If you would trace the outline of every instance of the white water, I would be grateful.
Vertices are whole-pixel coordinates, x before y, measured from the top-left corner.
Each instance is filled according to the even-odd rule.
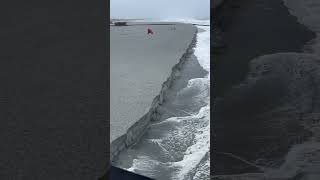
[[[196,77],[189,80],[184,88],[178,90],[170,101],[172,106],[164,106],[164,113],[175,114],[175,116],[151,124],[146,134],[137,145],[120,154],[118,166],[133,172],[157,179],[190,180],[199,180],[210,179],[210,93],[210,26],[198,26],[202,29],[197,35],[197,42],[194,53],[202,69],[208,73],[205,77]],[[172,22],[179,22],[210,25],[210,20],[165,20]]]
[[[200,100],[204,100],[207,104],[206,106],[202,107],[198,114],[193,117],[193,118],[201,120],[201,119],[205,122],[201,124],[205,125],[199,128],[197,132],[195,133],[196,137],[196,141],[193,145],[188,148],[184,157],[182,161],[173,164],[182,168],[177,174],[177,179],[202,179],[210,177],[210,158],[208,157],[203,165],[198,168],[197,167],[205,156],[210,156],[210,105],[210,66],[210,26],[197,26],[205,31],[197,34],[197,42],[194,53],[203,69],[208,72],[207,77],[203,78],[194,79],[190,80],[187,88],[191,88],[193,86],[200,87],[201,91],[208,90],[207,92],[198,96]],[[192,23],[197,24],[210,25],[210,21],[205,21],[183,20],[183,22]],[[197,170],[193,178],[192,178],[187,174],[195,170]]]

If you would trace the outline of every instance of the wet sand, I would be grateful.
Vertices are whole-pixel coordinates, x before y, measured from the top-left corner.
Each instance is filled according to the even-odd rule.
[[[153,100],[159,93],[162,85],[170,75],[172,67],[177,63],[191,42],[196,30],[194,26],[185,24],[167,25],[141,25],[135,26],[131,24],[131,26],[111,26],[111,30],[110,34],[111,40],[110,44],[111,60],[111,69],[110,73],[111,79],[110,84],[111,96],[110,104],[111,108],[110,111],[111,115],[110,142],[125,134],[128,128],[140,119],[148,111]],[[154,35],[147,35],[146,31],[147,27],[151,27],[154,31]],[[174,25],[177,30],[172,30]]]
[[[295,17],[291,16],[281,0],[271,0],[267,1],[259,0],[243,0],[238,2],[229,0],[224,3],[222,8],[217,13],[218,25],[222,32],[226,46],[219,53],[213,52],[213,71],[214,81],[213,96],[216,97],[213,115],[214,121],[211,134],[214,134],[212,147],[215,147],[213,154],[212,162],[214,167],[212,174],[234,174],[252,172],[260,172],[259,168],[254,167],[220,152],[225,152],[232,153],[252,162],[260,158],[267,161],[272,160],[275,164],[279,164],[291,145],[295,142],[291,139],[300,137],[302,139],[309,135],[299,124],[294,117],[290,122],[290,116],[294,111],[283,112],[279,110],[272,109],[286,103],[291,104],[285,98],[287,94],[289,78],[283,74],[279,74],[272,72],[270,76],[264,76],[261,74],[259,81],[255,82],[247,81],[241,85],[239,85],[245,78],[249,71],[249,62],[259,56],[267,54],[272,54],[280,52],[302,52],[303,46],[310,40],[314,38],[314,34],[304,26],[298,23]],[[281,66],[281,63],[277,68],[288,67],[288,72],[295,68],[291,66]],[[271,110],[275,110],[276,114],[268,114]],[[237,86],[237,88],[231,88]]]

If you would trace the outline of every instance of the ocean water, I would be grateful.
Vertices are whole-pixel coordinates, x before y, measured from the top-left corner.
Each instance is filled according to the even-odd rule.
[[[118,160],[115,165],[133,172],[156,179],[162,180],[201,180],[210,179],[210,26],[202,26],[198,26],[199,31],[197,35],[197,43],[194,49],[194,54],[187,60],[181,73],[181,77],[177,79],[168,94],[168,99],[161,109],[162,119],[152,123],[140,141],[120,154]],[[164,21],[191,23],[205,25],[210,25],[210,20],[190,20],[181,19],[177,20],[166,20]]]

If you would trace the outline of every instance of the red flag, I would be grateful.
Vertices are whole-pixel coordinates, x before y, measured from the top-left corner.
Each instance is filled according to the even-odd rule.
[[[148,28],[147,30],[147,34],[153,34],[153,32],[151,28]]]

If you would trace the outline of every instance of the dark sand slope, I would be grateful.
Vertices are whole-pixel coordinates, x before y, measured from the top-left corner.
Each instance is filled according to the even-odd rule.
[[[302,52],[304,45],[314,37],[313,33],[297,22],[295,17],[291,16],[281,0],[244,0],[236,2],[228,1],[222,9],[223,18],[219,19],[223,25],[222,29],[227,47],[218,53],[213,54],[213,61],[215,85],[214,90],[215,101],[213,117],[214,121],[213,132],[214,145],[215,149],[213,157],[213,174],[234,174],[260,172],[265,171],[265,167],[278,167],[282,164],[289,149],[294,144],[300,143],[310,137],[312,132],[307,129],[302,122],[313,114],[320,111],[318,94],[320,81],[317,69],[319,60],[311,55],[284,52]],[[263,179],[260,175],[251,174],[252,179]],[[242,179],[249,179],[248,176]],[[247,159],[249,162],[242,161]]]
[[[219,121],[223,117],[228,128],[215,129],[219,137],[223,137],[227,145],[217,144],[217,150],[226,152],[228,148],[230,152],[263,167],[263,168],[251,165],[247,166],[241,165],[236,161],[232,163],[228,159],[233,159],[219,152],[216,157],[219,163],[226,162],[225,165],[232,164],[228,167],[218,166],[224,168],[221,171],[225,174],[238,172],[236,170],[242,170],[239,172],[256,172],[265,171],[265,167],[280,167],[285,159],[290,147],[294,144],[298,144],[302,143],[314,133],[316,126],[311,124],[317,123],[319,118],[320,104],[319,90],[320,86],[320,59],[310,55],[294,53],[281,53],[277,54],[263,56],[250,62],[250,72],[245,82],[233,89],[232,94],[223,100],[217,102],[217,107],[216,112],[219,113]],[[225,110],[235,112],[238,116],[229,115]],[[257,106],[255,108],[244,106],[244,104]],[[223,133],[221,129],[228,129],[227,133]],[[231,108],[236,105],[236,109]],[[285,170],[282,174],[286,174]]]
[[[304,26],[298,23],[295,17],[291,16],[281,0],[271,0],[267,1],[261,0],[244,0],[232,2],[233,1],[229,0],[224,3],[227,7],[222,7],[224,12],[217,11],[217,16],[223,13],[223,19],[217,18],[221,21],[225,40],[228,46],[222,55],[218,54],[213,54],[215,71],[214,73],[216,86],[214,89],[214,96],[220,96],[233,85],[244,79],[245,76],[248,70],[248,62],[258,56],[265,54],[270,54],[278,52],[302,52],[302,49],[305,43],[314,38],[314,34]]]
[[[178,63],[180,59],[191,43],[196,32],[196,28],[192,25],[180,24],[176,24],[176,30],[172,30],[172,25],[150,25],[155,34],[147,36],[146,32],[147,26],[139,25],[140,26],[111,27],[111,116],[111,136],[110,143],[118,138],[126,134],[127,130],[148,112],[152,104],[153,100],[160,92],[162,85],[170,75],[173,66]]]

